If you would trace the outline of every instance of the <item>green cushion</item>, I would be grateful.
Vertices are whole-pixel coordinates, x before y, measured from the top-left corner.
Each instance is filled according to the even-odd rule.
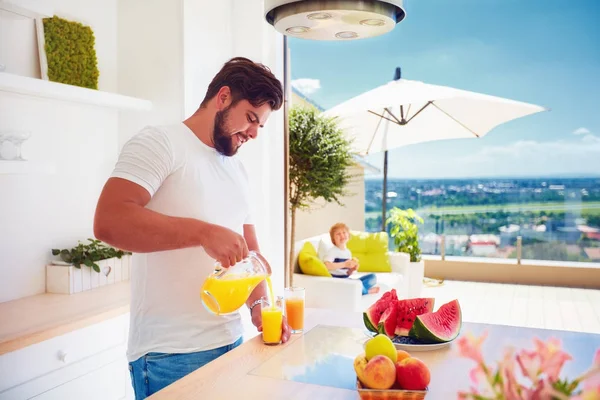
[[[388,236],[386,232],[366,233],[368,232],[356,232],[352,231],[347,246],[354,257],[358,258],[359,262],[359,272],[392,272],[391,265],[388,254]]]
[[[316,251],[314,247],[311,243],[307,241],[304,244],[298,255],[298,260],[299,266],[303,274],[315,276],[322,276],[331,277],[331,275],[324,263],[320,260]]]

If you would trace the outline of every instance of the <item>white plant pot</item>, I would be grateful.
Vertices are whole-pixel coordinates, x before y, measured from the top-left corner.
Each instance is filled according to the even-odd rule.
[[[408,275],[408,284],[407,282],[408,290],[408,298],[416,298],[421,297],[422,293],[423,286],[424,272],[424,261],[422,260],[418,262],[410,262],[408,267],[409,271],[407,275]]]
[[[83,265],[79,268],[69,265],[57,265],[51,264],[46,266],[46,292],[50,293],[71,294],[93,289],[95,288],[129,280],[129,270],[131,262],[131,255],[125,255],[121,259],[115,258],[99,261],[100,273],[98,273],[91,268]]]

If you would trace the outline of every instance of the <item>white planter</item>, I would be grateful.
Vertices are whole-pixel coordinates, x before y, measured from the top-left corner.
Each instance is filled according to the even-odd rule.
[[[422,260],[418,262],[410,262],[408,268],[408,280],[407,284],[408,288],[408,298],[416,298],[421,297],[423,287],[424,271],[424,261]]]
[[[97,263],[101,269],[99,274],[91,268],[83,265],[79,268],[69,265],[57,265],[51,264],[46,266],[46,292],[50,293],[71,294],[93,289],[99,287],[129,280],[129,272],[131,255],[125,255],[121,259],[113,258],[101,261]]]

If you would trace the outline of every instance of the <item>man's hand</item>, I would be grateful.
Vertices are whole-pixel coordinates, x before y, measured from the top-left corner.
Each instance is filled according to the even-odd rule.
[[[247,257],[249,251],[245,240],[243,236],[227,228],[213,224],[207,231],[202,241],[202,245],[209,256],[220,262],[224,268],[228,268]]]
[[[253,308],[251,318],[252,316],[252,322],[259,332],[262,332],[262,317],[260,305],[258,305]],[[291,334],[291,329],[287,322],[286,316],[284,314],[281,327],[282,331],[281,338],[282,343],[286,343],[289,339]]]

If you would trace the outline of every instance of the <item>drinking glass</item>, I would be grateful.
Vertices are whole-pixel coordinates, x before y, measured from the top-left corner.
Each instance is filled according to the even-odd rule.
[[[283,312],[283,297],[278,295],[272,305],[268,296],[263,296],[261,305],[262,325],[262,336],[264,344],[276,345],[281,343]]]
[[[301,287],[289,287],[284,290],[286,314],[287,322],[291,329],[291,333],[302,333],[304,329],[304,320],[305,298],[305,289]]]

